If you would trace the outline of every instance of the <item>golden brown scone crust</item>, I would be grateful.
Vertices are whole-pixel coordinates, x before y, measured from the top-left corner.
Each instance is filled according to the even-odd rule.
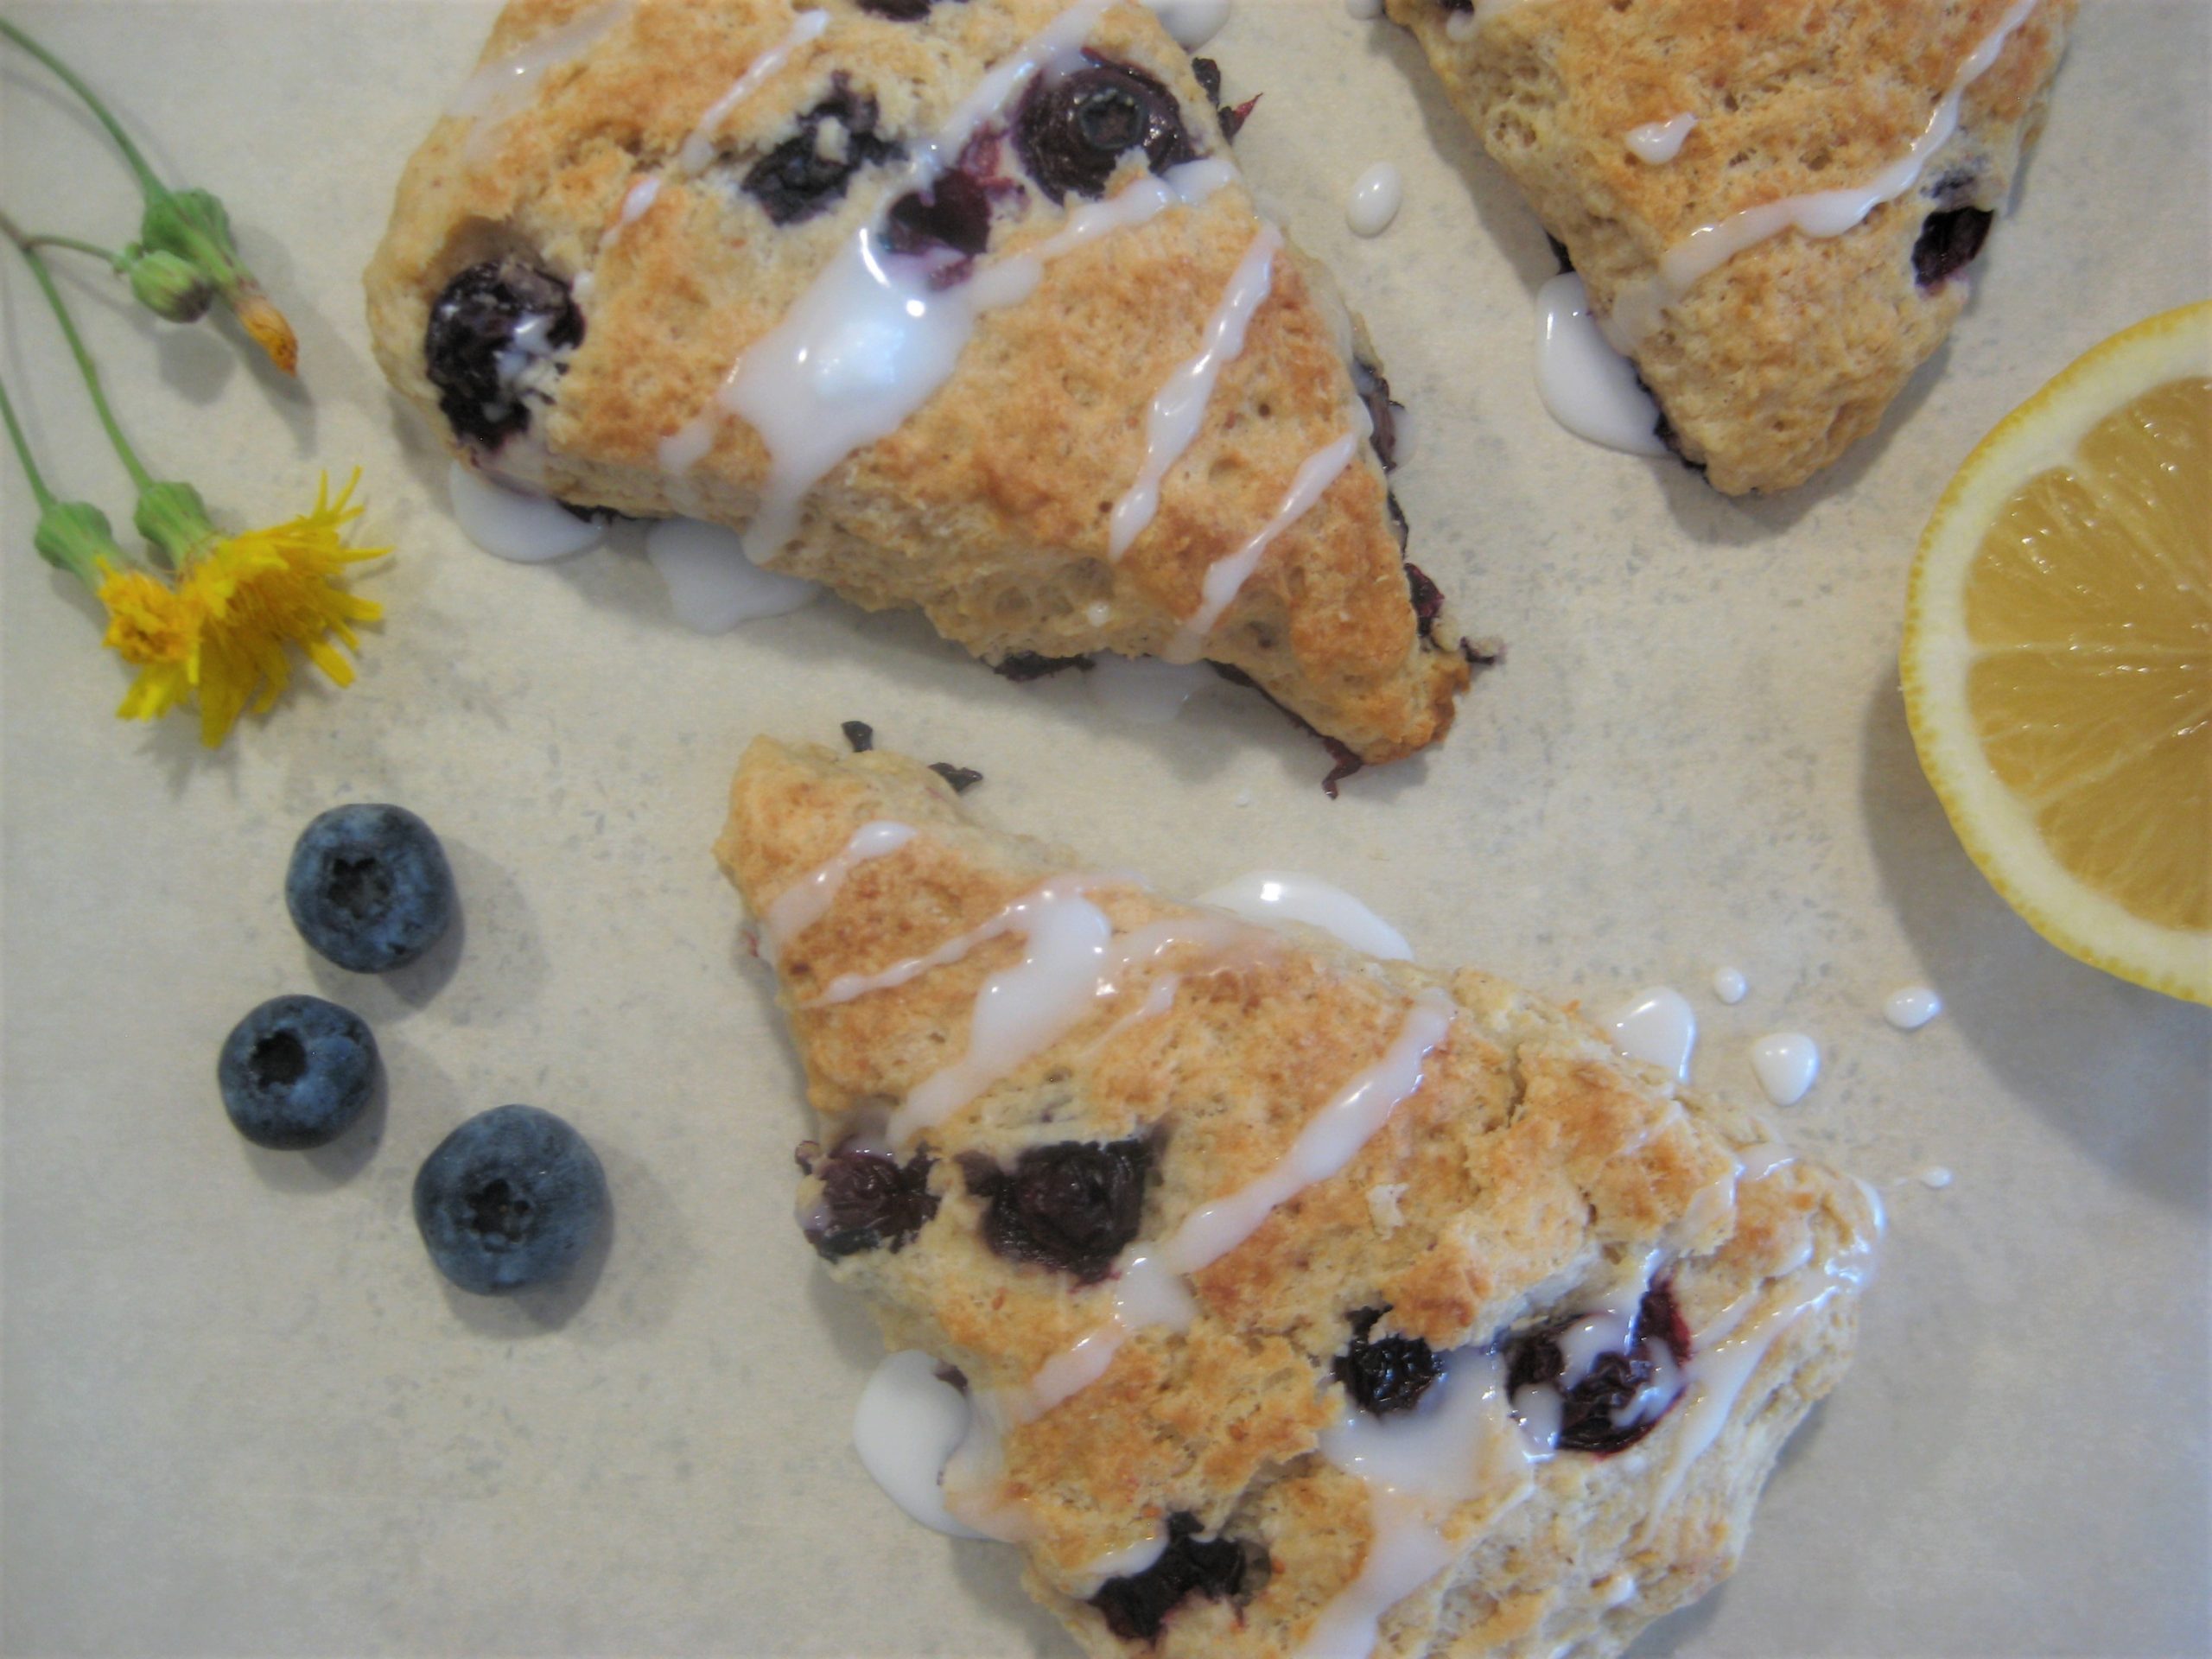
[[[1186,1333],[1148,1326],[1128,1336],[1100,1379],[1004,1435],[1005,1497],[1027,1529],[1027,1583],[1091,1654],[1131,1653],[1093,1606],[1094,1563],[1185,1513],[1267,1559],[1242,1602],[1189,1595],[1170,1612],[1155,1648],[1165,1656],[1290,1655],[1366,1564],[1376,1535],[1363,1484],[1318,1454],[1316,1436],[1345,1405],[1331,1369],[1357,1310],[1388,1307],[1377,1334],[1415,1336],[1441,1352],[1586,1309],[1656,1248],[1691,1332],[1750,1331],[1788,1307],[1738,1395],[1700,1428],[1686,1398],[1640,1444],[1607,1458],[1568,1451],[1457,1506],[1445,1528],[1459,1560],[1389,1612],[1377,1653],[1614,1654],[1648,1621],[1710,1589],[1738,1559],[1752,1504],[1783,1440],[1844,1367],[1878,1212],[1860,1185],[1807,1161],[1746,1173],[1738,1154],[1772,1138],[1760,1123],[1620,1056],[1585,1023],[1488,976],[1371,961],[1317,933],[1252,931],[1232,949],[1175,945],[1134,971],[1065,1036],[919,1137],[939,1207],[908,1244],[846,1255],[830,1271],[869,1296],[891,1346],[924,1348],[963,1372],[978,1397],[1026,1387],[1046,1362],[1109,1320],[1114,1286],[993,1254],[959,1157],[980,1153],[1007,1167],[1026,1147],[1151,1135],[1155,1147],[1139,1239],[1163,1239],[1187,1216],[1270,1170],[1317,1110],[1384,1052],[1421,994],[1446,995],[1454,1014],[1420,1084],[1342,1170],[1274,1208],[1255,1233],[1191,1279],[1201,1312]],[[833,980],[931,952],[1078,863],[1071,855],[974,824],[936,775],[903,758],[757,741],[744,757],[717,856],[756,917],[877,820],[914,828],[904,846],[854,867],[824,915],[783,940],[776,967],[826,1148],[964,1053],[979,988],[1023,957],[1021,936],[1006,933],[902,984],[834,1004],[817,1001]],[[1119,933],[1194,912],[1117,875],[1087,890]],[[1135,1014],[1167,972],[1182,974],[1171,1001]],[[802,1180],[801,1209],[820,1199],[819,1173]]]
[[[1884,0],[1883,4],[1836,5],[1823,0],[1518,0],[1470,25],[1433,0],[1386,0],[1390,17],[1414,31],[1451,98],[1570,255],[1601,317],[1691,232],[1731,213],[1796,195],[1863,184],[1911,149],[1973,50],[2005,18],[2013,0]],[[2076,0],[2042,0],[1964,97],[1958,131],[1930,157],[1916,186],[1838,238],[1814,238],[1790,229],[1740,253],[1694,286],[1632,353],[1687,458],[1726,493],[1786,489],[1803,481],[1873,429],[1912,372],[1940,345],[1967,300],[1963,279],[1918,287],[1911,253],[1929,214],[1956,207],[2002,210],[2020,160],[2038,133]],[[1631,130],[1688,113],[1697,120],[1675,161],[1648,165],[1626,145]]]
[[[637,0],[583,52],[546,73],[528,105],[504,122],[444,118],[405,169],[390,227],[366,276],[371,335],[390,380],[449,440],[422,349],[431,304],[454,275],[485,259],[520,253],[568,282],[588,271],[585,338],[531,429],[543,454],[511,442],[499,463],[565,499],[645,516],[688,513],[743,527],[759,504],[769,456],[751,426],[729,418],[706,458],[679,480],[663,474],[658,445],[701,411],[728,372],[880,206],[897,168],[864,167],[831,211],[778,228],[737,182],[842,76],[880,105],[879,131],[914,147],[983,76],[1060,13],[1063,0],[966,0],[898,22],[830,0],[827,32],[797,48],[717,129],[720,160],[694,177],[675,165],[683,141],[750,65],[786,37],[798,8],[782,0]],[[992,662],[1013,653],[1159,655],[1197,606],[1204,572],[1269,522],[1301,463],[1360,420],[1350,370],[1351,321],[1315,267],[1286,249],[1241,351],[1219,376],[1199,436],[1167,477],[1156,519],[1117,564],[1108,562],[1109,511],[1141,470],[1149,403],[1173,368],[1198,351],[1208,320],[1262,223],[1242,181],[1051,261],[1031,297],[982,316],[952,376],[891,435],[855,452],[812,490],[801,535],[772,563],[871,608],[919,607],[943,633]],[[1452,632],[1418,626],[1376,455],[1365,443],[1316,505],[1279,538],[1205,648],[1370,763],[1402,757],[1443,736],[1469,674]],[[1196,149],[1226,158],[1227,143],[1185,54],[1140,5],[1107,10],[1089,42],[1097,52],[1137,65],[1173,91]],[[511,0],[486,48],[488,63],[602,10],[596,0]],[[1023,181],[1019,212],[1002,203],[987,262],[1043,240],[1065,224],[1065,210]],[[620,223],[631,185],[653,174],[664,183],[642,218]],[[1142,176],[1128,158],[1110,191]]]

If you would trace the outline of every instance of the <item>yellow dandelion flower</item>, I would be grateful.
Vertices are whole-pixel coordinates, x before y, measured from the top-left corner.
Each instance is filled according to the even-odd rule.
[[[219,747],[245,709],[265,713],[289,682],[286,645],[296,645],[335,683],[351,684],[354,669],[332,639],[357,652],[359,642],[353,625],[378,620],[382,607],[337,585],[346,566],[386,555],[389,548],[356,549],[345,545],[341,531],[363,509],[348,504],[359,474],[333,501],[325,478],[312,512],[280,525],[219,540],[185,566],[174,588],[143,572],[109,572],[99,592],[111,619],[105,643],[140,671],[117,713],[123,718],[156,719],[196,698],[204,744]]]

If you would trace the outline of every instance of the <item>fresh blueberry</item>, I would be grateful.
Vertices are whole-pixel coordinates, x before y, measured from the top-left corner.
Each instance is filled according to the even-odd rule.
[[[1151,1159],[1150,1147],[1141,1137],[1105,1144],[1071,1141],[1031,1148],[1020,1154],[1010,1174],[984,1154],[963,1154],[959,1160],[967,1186],[988,1202],[982,1225],[985,1242],[994,1252],[1009,1260],[1036,1262],[1070,1272],[1085,1284],[1104,1279],[1119,1253],[1137,1235]]]
[[[585,322],[565,283],[518,257],[471,265],[450,280],[431,307],[424,345],[427,376],[440,393],[440,407],[457,438],[490,453],[531,424],[534,406],[549,399],[550,381],[561,370],[561,355],[582,343]]]
[[[877,132],[880,110],[873,96],[855,92],[844,75],[833,76],[829,96],[800,116],[798,130],[759,159],[744,176],[741,187],[759,202],[772,223],[781,226],[804,221],[830,209],[843,194],[850,178],[863,167],[897,160],[904,152],[900,143]]]
[[[1508,1396],[1530,1387],[1548,1388],[1560,1394],[1561,1413],[1557,1444],[1560,1449],[1608,1455],[1632,1446],[1649,1434],[1680,1397],[1679,1389],[1654,1411],[1646,1392],[1661,1380],[1657,1348],[1663,1344],[1678,1370],[1691,1357],[1691,1338],[1666,1281],[1646,1291],[1623,1351],[1602,1353],[1591,1362],[1578,1382],[1564,1391],[1558,1388],[1567,1368],[1560,1338],[1586,1316],[1575,1314],[1555,1319],[1510,1340],[1505,1352]]]
[[[356,972],[380,972],[416,960],[446,932],[456,906],[453,880],[442,846],[426,823],[402,807],[382,804],[353,804],[328,810],[309,823],[295,846],[286,879],[285,895],[295,925],[311,947],[333,963]]]
[[[1115,1635],[1126,1642],[1155,1642],[1170,1611],[1191,1593],[1217,1599],[1243,1594],[1249,1564],[1243,1547],[1228,1537],[1199,1540],[1198,1517],[1179,1511],[1169,1517],[1167,1547],[1152,1566],[1141,1573],[1109,1580],[1090,1599]]]
[[[434,1264],[456,1287],[480,1294],[505,1294],[557,1279],[571,1268],[605,1228],[609,1208],[608,1191],[600,1161],[582,1136],[558,1116],[528,1105],[509,1104],[482,1113],[461,1124],[429,1155],[417,1173],[413,1190],[414,1214]]]
[[[1412,1408],[1438,1377],[1440,1370],[1434,1351],[1426,1342],[1415,1338],[1400,1336],[1370,1338],[1369,1333],[1387,1309],[1370,1307],[1350,1316],[1354,1335],[1345,1351],[1333,1360],[1333,1371],[1359,1407],[1377,1416]]]
[[[232,1030],[219,1053],[217,1077],[224,1107],[238,1132],[257,1145],[277,1150],[321,1147],[337,1138],[359,1117],[371,1095],[378,1067],[378,1050],[372,1033],[359,1016],[341,1007],[312,995],[291,995],[270,999],[253,1009]]]
[[[932,1159],[918,1152],[902,1167],[892,1155],[849,1143],[824,1157],[817,1143],[806,1142],[798,1151],[802,1171],[820,1175],[823,1190],[820,1204],[802,1223],[803,1234],[823,1259],[832,1261],[878,1248],[898,1253],[937,1212],[940,1199],[927,1188]]]
[[[1086,66],[1048,82],[1036,83],[1024,97],[1015,117],[1015,148],[1023,163],[1043,192],[1058,203],[1070,192],[1094,199],[1101,196],[1124,154],[1141,149],[1155,174],[1195,157],[1176,97],[1157,79],[1130,65],[1085,53]]]

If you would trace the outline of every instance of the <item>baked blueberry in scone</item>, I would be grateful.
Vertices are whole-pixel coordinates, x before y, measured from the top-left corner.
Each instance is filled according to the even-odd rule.
[[[1522,190],[1584,282],[1605,332],[1658,401],[1668,444],[1727,493],[1785,489],[1802,482],[1872,431],[1911,374],[1942,343],[1966,302],[1970,268],[2041,125],[2076,0],[1891,0],[1864,5],[1772,0],[1749,8],[1707,0],[1387,0],[1389,16],[1414,32],[1450,98]]]
[[[892,1347],[923,1349],[964,1377],[973,1421],[942,1483],[955,1516],[1025,1550],[1029,1588],[1094,1656],[1608,1655],[1729,1573],[1779,1446],[1845,1367],[1881,1220],[1871,1190],[1783,1149],[1758,1120],[1617,1053],[1584,1022],[1488,976],[1370,959],[1319,932],[1266,930],[976,823],[929,769],[885,751],[855,754],[758,741],[743,759],[717,855],[752,912],[793,1030],[820,1127],[802,1154],[800,1224],[834,1276],[868,1296]]]
[[[740,528],[760,563],[825,582],[863,607],[918,607],[943,633],[995,665],[1116,653],[1223,663],[1366,763],[1404,756],[1443,736],[1469,675],[1453,630],[1416,607],[1386,482],[1372,353],[1324,275],[1259,213],[1234,164],[1213,94],[1147,10],[1125,0],[511,0],[476,73],[409,165],[367,283],[372,340],[387,375],[459,454],[491,474],[587,508],[710,518]]]

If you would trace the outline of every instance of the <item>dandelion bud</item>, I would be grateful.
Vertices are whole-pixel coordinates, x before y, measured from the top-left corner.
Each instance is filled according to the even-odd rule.
[[[135,298],[144,307],[167,320],[180,323],[194,322],[206,314],[217,296],[213,284],[193,263],[175,254],[136,247],[125,251],[130,286]]]
[[[52,501],[40,515],[33,539],[36,550],[49,563],[74,575],[95,590],[102,579],[102,567],[123,568],[130,562],[115,540],[109,519],[99,508],[86,502]]]

